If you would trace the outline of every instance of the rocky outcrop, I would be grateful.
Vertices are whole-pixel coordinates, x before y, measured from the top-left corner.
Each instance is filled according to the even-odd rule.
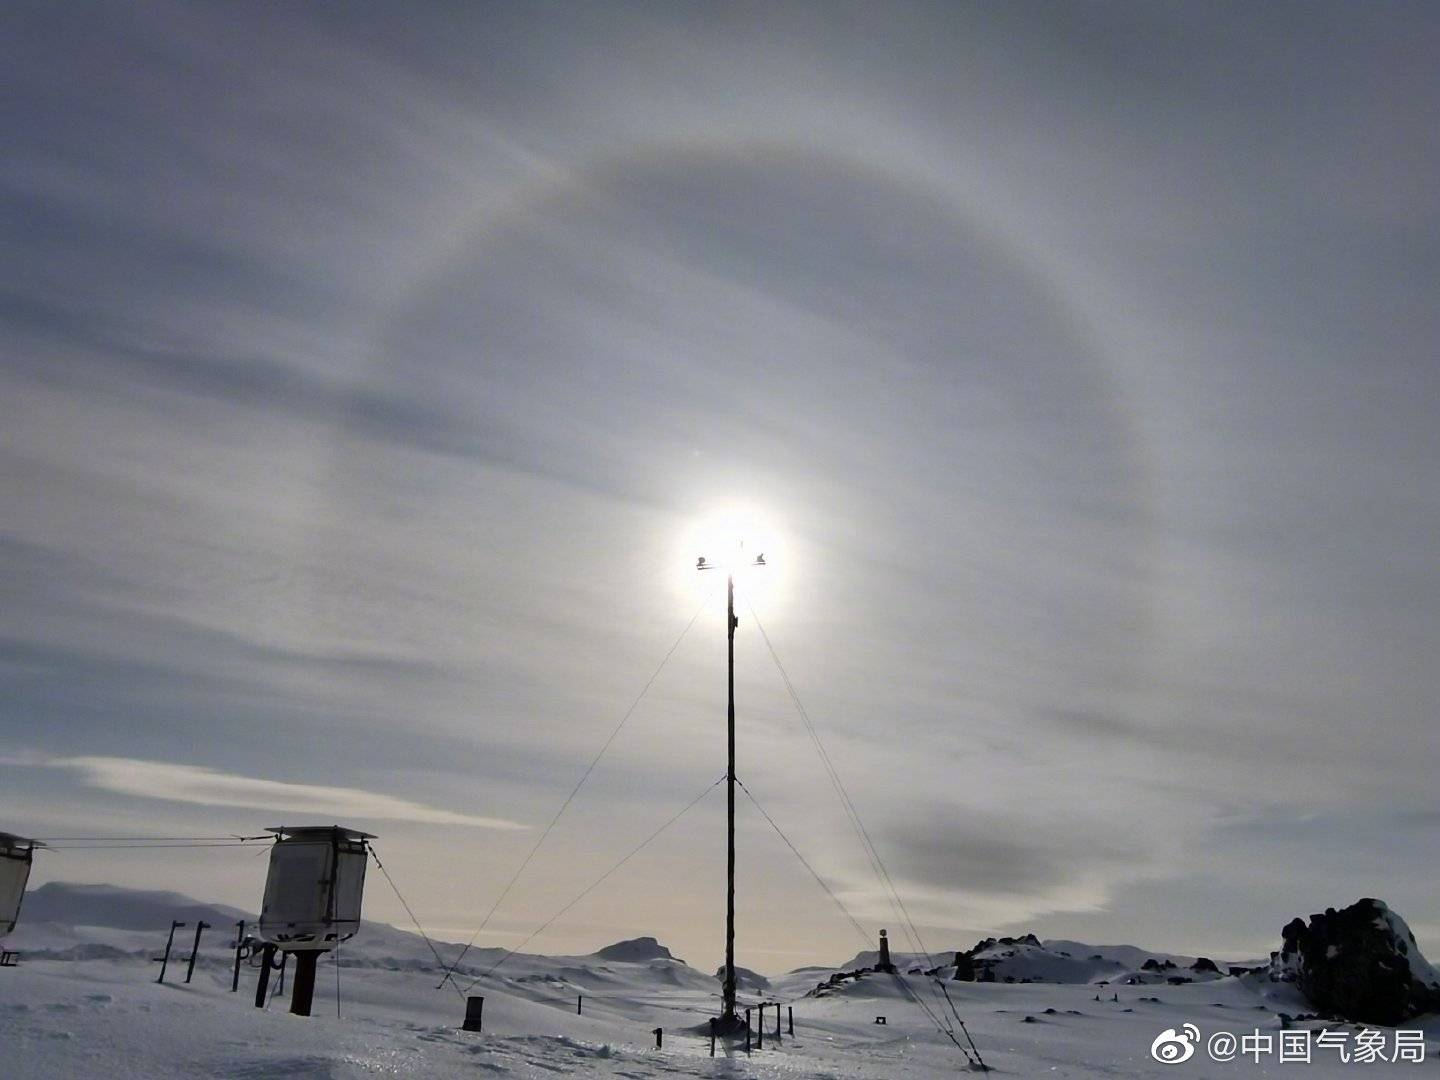
[[[860,968],[855,970],[834,972],[828,978],[806,994],[807,997],[823,997],[837,990],[844,989],[847,983],[853,983],[874,974],[873,968]]]
[[[1423,1013],[1440,1009],[1440,977],[1425,959],[1405,921],[1380,901],[1368,897],[1347,908],[1312,915],[1308,924],[1298,917],[1282,928],[1282,949],[1271,956],[1270,977],[1293,983],[1319,1011],[1357,1022],[1395,1026]]]
[[[1017,937],[986,937],[969,950],[956,952],[953,979],[961,981],[997,982],[996,966],[1014,955],[1016,947],[1042,950],[1043,945],[1033,932]]]
[[[673,959],[670,949],[660,944],[655,937],[641,937],[615,943],[599,950],[593,955],[601,959],[617,962],[644,962],[656,959]]]
[[[953,979],[960,981],[977,981],[977,971],[972,952],[958,950],[955,954]]]

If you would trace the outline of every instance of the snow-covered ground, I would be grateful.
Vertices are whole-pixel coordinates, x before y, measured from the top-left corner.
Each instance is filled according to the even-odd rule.
[[[451,986],[439,991],[428,948],[417,936],[370,924],[340,950],[340,1016],[336,1016],[335,964],[322,959],[312,1018],[292,1017],[279,996],[263,1011],[253,1007],[255,970],[243,969],[240,993],[231,993],[229,941],[240,913],[166,895],[47,886],[28,899],[21,926],[8,944],[25,955],[18,968],[0,970],[0,1075],[8,1077],[415,1077],[575,1075],[636,1078],[671,1076],[929,1078],[963,1072],[964,1059],[906,994],[920,995],[945,1012],[925,977],[869,975],[814,997],[806,994],[837,969],[813,968],[774,978],[767,997],[794,1007],[795,1034],[775,1041],[772,1009],[763,1050],[723,1045],[714,1061],[698,1028],[715,1009],[715,980],[642,944],[601,957],[516,957],[471,992],[485,995],[483,1035],[460,1031],[465,1002]],[[947,982],[947,988],[986,1062],[997,1075],[1077,1077],[1268,1075],[1345,1076],[1363,1065],[1341,1063],[1336,1050],[1315,1048],[1310,1066],[1279,1062],[1281,1015],[1308,1011],[1292,988],[1250,975],[1182,984],[1012,983]],[[157,985],[155,962],[171,917],[211,920],[193,983],[182,984],[189,934],[180,931],[165,985]],[[1088,958],[1142,963],[1156,954],[1063,941],[1020,950],[1029,971],[1044,976],[1044,954]],[[1271,1035],[1275,1048],[1269,1055],[1218,1065],[1207,1056],[1203,1040],[1218,1031]],[[1203,1039],[1188,1062],[1160,1065],[1149,1053],[1157,1034],[1190,1023]],[[1440,1048],[1440,1018],[1411,1025],[1425,1031],[1426,1063],[1383,1066],[1401,1075],[1432,1071]],[[487,949],[465,967],[480,972],[500,955]],[[664,1029],[664,1048],[654,1049],[655,1027]],[[576,994],[584,994],[584,1015],[576,1015]]]

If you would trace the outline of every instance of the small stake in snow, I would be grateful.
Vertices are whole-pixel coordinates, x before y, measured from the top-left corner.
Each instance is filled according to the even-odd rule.
[[[756,1027],[756,1049],[763,1049],[765,1003],[758,1003],[758,1021]]]
[[[775,1035],[777,1043],[781,1041],[781,1016],[780,1011],[781,1007],[779,1002],[774,1003],[776,1028]]]
[[[583,1011],[583,995],[577,995],[577,1015],[582,1015]]]
[[[237,935],[236,942],[233,948],[235,955],[232,978],[232,992],[238,992],[238,987],[242,960],[247,959],[250,953],[249,943],[244,934],[245,920],[239,920],[237,924]]]
[[[466,1015],[462,1026],[462,1030],[479,1033],[483,1031],[483,1016],[484,996],[469,996],[466,1000]]]
[[[750,1023],[751,1015],[751,1010],[747,1007],[745,1010],[745,1049],[748,1055],[751,1050],[751,1027]]]
[[[197,957],[200,940],[204,929],[210,928],[211,924],[201,921],[197,922],[194,940],[192,946],[192,951],[188,959],[187,970],[184,982],[188,985],[191,981]]]
[[[718,1020],[712,1016],[709,1021],[710,1037],[710,1055],[713,1059],[715,1055]]]
[[[161,962],[161,967],[157,982],[163,984],[173,943],[174,936],[176,929],[184,927],[187,923],[180,921],[172,921],[163,956],[151,959],[155,962]]]
[[[788,1032],[792,1037],[794,1034],[794,1027],[793,1006],[787,1006],[788,1026]]]
[[[663,1044],[663,1029],[659,1027],[652,1029],[656,1039],[656,1049],[661,1049]]]

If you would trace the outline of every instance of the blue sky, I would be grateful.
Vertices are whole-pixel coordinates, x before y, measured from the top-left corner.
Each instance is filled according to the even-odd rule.
[[[965,4],[961,5],[16,5],[0,38],[6,153],[0,161],[0,763],[8,830],[38,836],[247,832],[307,815],[368,828],[425,922],[465,938],[702,600],[690,535],[718,506],[747,506],[771,531],[772,567],[751,598],[926,936],[938,948],[1015,930],[1239,956],[1267,951],[1291,916],[1379,895],[1440,950],[1432,879],[1440,489],[1436,54],[1440,21],[1426,4]],[[513,944],[723,771],[724,615],[713,598],[485,938]],[[738,656],[742,777],[868,926],[889,916],[742,600]],[[720,955],[723,819],[712,797],[535,945],[573,952],[647,932],[701,965]],[[854,952],[854,932],[754,815],[741,823],[740,963],[771,971]],[[262,863],[241,854],[206,852],[48,855],[35,877],[153,885],[253,907]],[[395,898],[373,881],[368,913],[403,923]]]

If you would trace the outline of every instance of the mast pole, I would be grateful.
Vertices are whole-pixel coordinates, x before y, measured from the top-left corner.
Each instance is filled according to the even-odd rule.
[[[722,995],[722,1023],[731,1024],[736,1020],[736,979],[734,959],[735,915],[735,867],[736,863],[735,830],[736,739],[734,681],[734,642],[737,623],[735,615],[733,573],[727,575],[728,698],[727,721],[728,745],[727,794],[727,893],[725,971]]]

